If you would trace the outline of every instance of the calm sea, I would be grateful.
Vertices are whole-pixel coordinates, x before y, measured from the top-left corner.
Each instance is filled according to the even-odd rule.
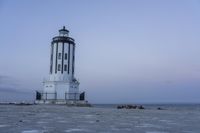
[[[96,133],[94,132],[101,133],[200,133],[200,104],[142,104],[145,108],[144,110],[134,109],[116,109],[118,104],[96,104],[91,107],[70,107],[58,105],[31,105],[27,106],[5,105],[0,105],[0,133]],[[158,107],[164,110],[157,110]]]

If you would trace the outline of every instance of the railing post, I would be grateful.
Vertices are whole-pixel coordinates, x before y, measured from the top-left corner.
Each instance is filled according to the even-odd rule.
[[[75,102],[76,100],[76,92],[75,94]]]

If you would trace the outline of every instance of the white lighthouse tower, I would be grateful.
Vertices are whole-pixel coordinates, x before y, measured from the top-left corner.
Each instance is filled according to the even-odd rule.
[[[43,83],[43,87],[44,87],[42,92],[37,92],[36,99],[37,103],[61,103],[77,101],[84,101],[84,93],[80,93],[79,90],[79,83],[74,76],[75,68],[75,46],[76,46],[75,42],[73,38],[69,37],[69,32],[64,26],[63,28],[59,30],[59,35],[53,38],[51,44],[50,60],[50,64],[49,79],[44,81]]]

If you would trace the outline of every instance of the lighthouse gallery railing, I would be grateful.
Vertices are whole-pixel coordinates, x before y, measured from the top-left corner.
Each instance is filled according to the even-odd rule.
[[[36,100],[84,100],[85,98],[85,92],[79,93],[64,93],[64,97],[60,98],[59,97],[57,93],[45,93],[36,91]]]

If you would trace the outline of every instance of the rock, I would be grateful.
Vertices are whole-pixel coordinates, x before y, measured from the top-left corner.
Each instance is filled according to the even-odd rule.
[[[162,108],[158,107],[157,110],[164,110]]]
[[[122,109],[123,107],[119,105],[118,104],[117,109]]]
[[[145,108],[141,105],[136,108],[140,109],[144,109]]]
[[[118,104],[117,109],[138,109],[136,108],[140,109],[144,109],[144,107],[140,105],[141,106],[133,105],[119,105]]]

